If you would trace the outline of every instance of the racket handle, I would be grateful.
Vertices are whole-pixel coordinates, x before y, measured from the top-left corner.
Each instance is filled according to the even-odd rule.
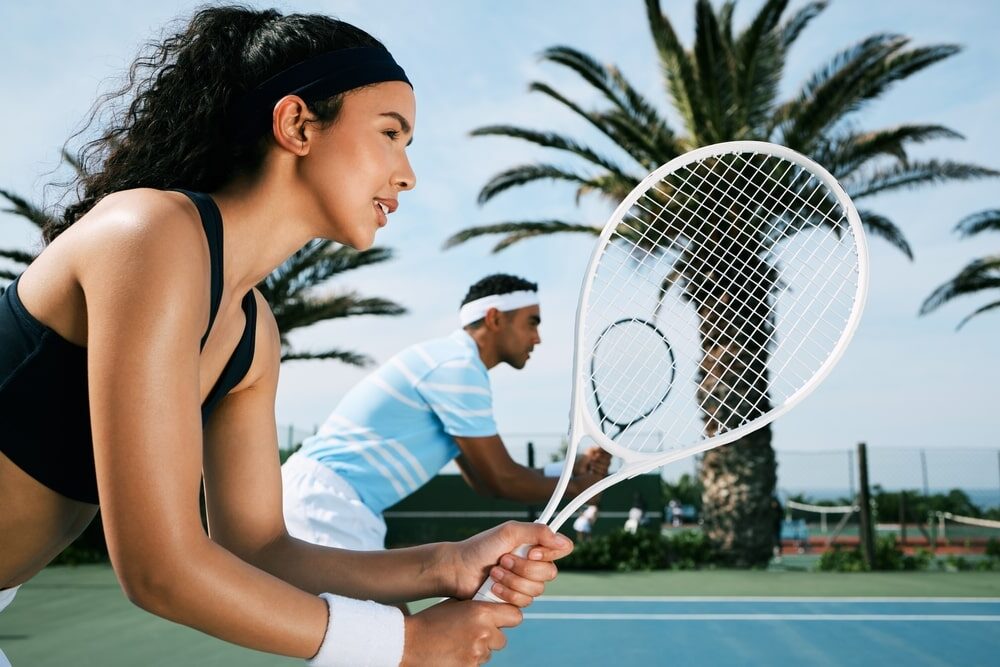
[[[497,603],[507,603],[495,595],[491,590],[494,584],[496,583],[492,577],[488,577],[477,592],[473,599],[477,601],[487,601]],[[511,553],[523,558],[526,557],[529,551],[534,545],[528,544],[522,544]]]

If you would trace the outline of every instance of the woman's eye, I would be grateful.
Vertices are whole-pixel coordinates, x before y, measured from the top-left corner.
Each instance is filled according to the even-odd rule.
[[[398,130],[387,130],[384,132],[390,139],[395,140],[399,137],[400,133]]]

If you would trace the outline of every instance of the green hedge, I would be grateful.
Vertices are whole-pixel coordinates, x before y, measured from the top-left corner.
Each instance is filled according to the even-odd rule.
[[[561,570],[596,570],[626,572],[644,570],[683,569],[694,569],[712,563],[708,541],[700,531],[677,531],[672,536],[662,535],[657,526],[656,530],[640,530],[633,534],[620,530],[609,534],[596,536],[587,541],[577,543],[573,553],[558,562]]]

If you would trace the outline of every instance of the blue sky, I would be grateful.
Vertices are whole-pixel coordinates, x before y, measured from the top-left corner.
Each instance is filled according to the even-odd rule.
[[[319,325],[293,338],[303,349],[333,345],[363,351],[382,361],[410,342],[445,334],[456,325],[457,306],[469,283],[494,270],[521,274],[541,283],[544,342],[523,372],[500,367],[493,372],[498,422],[513,444],[524,439],[514,433],[561,433],[567,428],[573,313],[591,239],[567,237],[530,241],[493,256],[485,240],[442,252],[442,241],[462,227],[504,220],[554,218],[601,224],[612,207],[586,199],[577,208],[569,188],[544,184],[506,193],[484,207],[475,205],[476,192],[492,174],[521,162],[550,159],[571,166],[572,160],[509,139],[468,137],[470,129],[497,122],[564,131],[613,154],[613,150],[567,112],[526,88],[530,80],[543,80],[590,107],[599,103],[588,87],[565,70],[538,62],[537,54],[546,47],[565,43],[616,65],[670,116],[640,0],[611,4],[594,0],[376,2],[250,3],[290,11],[325,12],[358,24],[384,41],[413,79],[418,103],[416,137],[410,154],[419,179],[377,241],[396,250],[394,261],[356,272],[335,286],[392,298],[411,310],[404,318],[369,318]],[[778,450],[841,450],[864,440],[873,447],[994,448],[992,464],[978,465],[974,485],[996,486],[1000,424],[996,384],[1000,369],[1000,312],[981,316],[956,333],[956,322],[985,300],[960,301],[924,318],[915,316],[924,297],[974,257],[997,252],[996,237],[960,241],[950,230],[963,215],[1000,206],[998,181],[938,186],[867,202],[902,227],[917,256],[913,263],[879,239],[871,242],[872,284],[865,318],[846,356],[821,388],[774,427]],[[123,72],[139,45],[173,19],[188,15],[198,2],[85,2],[4,3],[0,8],[0,78],[5,102],[0,108],[0,186],[40,200],[62,143],[81,122],[104,81]],[[963,0],[946,6],[934,2],[838,0],[810,25],[790,55],[783,87],[786,96],[837,51],[875,32],[900,32],[919,44],[959,42],[965,51],[899,85],[857,117],[861,127],[874,128],[905,122],[943,123],[965,135],[966,141],[936,142],[916,154],[1000,167],[1000,86],[998,82],[1000,5],[989,0]],[[277,403],[278,422],[311,429],[365,372],[338,363],[296,363],[283,367]],[[27,247],[37,242],[32,226],[4,214],[0,228],[0,247]],[[692,0],[664,0],[663,5],[685,43],[693,39]],[[741,2],[736,21],[741,26],[760,4]]]

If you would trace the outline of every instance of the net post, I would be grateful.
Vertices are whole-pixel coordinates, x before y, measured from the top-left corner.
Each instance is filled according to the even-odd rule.
[[[920,449],[920,455],[922,472],[923,490],[925,498],[929,496],[929,483],[928,470],[926,456],[926,450]]]
[[[855,473],[856,471],[854,461],[854,452],[848,448],[847,452],[848,464],[848,470],[849,498],[856,498],[855,479]]]
[[[900,534],[901,545],[905,547],[907,541],[906,524],[906,520],[907,514],[906,509],[906,503],[907,493],[904,489],[900,491],[899,510]]]
[[[526,446],[527,452],[527,466],[532,469],[535,468],[535,448],[532,441],[528,441]],[[537,518],[536,508],[532,505],[527,505],[527,521],[532,522]]]
[[[860,523],[861,544],[863,557],[868,570],[874,570],[874,542],[869,485],[866,444],[862,442],[857,445],[859,473],[859,489]]]

